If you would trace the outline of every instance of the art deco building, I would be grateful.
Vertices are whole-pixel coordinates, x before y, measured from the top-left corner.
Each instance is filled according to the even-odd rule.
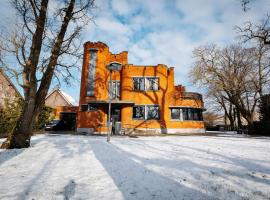
[[[182,133],[200,133],[205,132],[203,118],[202,120],[203,103],[202,96],[197,93],[186,92],[185,87],[180,85],[174,86],[174,68],[161,64],[154,66],[139,66],[128,63],[128,52],[125,51],[118,54],[112,54],[107,45],[101,42],[86,42],[84,45],[84,56],[82,70],[80,94],[79,110],[77,114],[77,128],[78,132],[107,133],[107,127],[109,96],[109,91],[111,91],[112,102],[111,117],[114,126],[113,130],[121,130],[121,133],[128,134],[136,133],[137,134],[159,134]],[[121,70],[112,73],[111,90],[109,90],[109,71],[107,66],[113,63],[120,64]]]

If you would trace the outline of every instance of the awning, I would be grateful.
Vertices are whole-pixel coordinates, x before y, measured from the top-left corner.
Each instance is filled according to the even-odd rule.
[[[116,100],[112,100],[111,103],[112,106],[132,106],[136,103],[130,101]],[[109,102],[108,100],[104,101],[92,101],[86,102],[90,105],[101,106],[108,106]]]

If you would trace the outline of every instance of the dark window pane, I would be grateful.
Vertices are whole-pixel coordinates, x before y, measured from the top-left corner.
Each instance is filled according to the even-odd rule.
[[[97,107],[95,106],[90,106],[89,104],[88,109],[88,111],[97,111]]]
[[[183,116],[183,120],[189,120],[188,112],[188,108],[182,108]]]
[[[87,111],[88,109],[88,105],[81,105],[81,111]]]
[[[199,121],[199,111],[201,110],[197,109],[193,109],[193,120],[198,121]]]
[[[180,119],[180,109],[178,108],[175,108],[171,109],[171,119]]]
[[[147,106],[147,119],[159,119],[159,107],[157,106]]]
[[[133,118],[136,119],[144,119],[145,113],[144,106],[134,106],[133,109]]]
[[[194,113],[192,108],[188,108],[188,120],[193,120],[194,118]]]
[[[202,110],[198,109],[198,119],[199,121],[203,121],[203,119]]]
[[[137,78],[133,78],[134,90],[144,90],[145,89],[144,85],[145,83],[144,82],[144,78],[143,78],[135,77]]]

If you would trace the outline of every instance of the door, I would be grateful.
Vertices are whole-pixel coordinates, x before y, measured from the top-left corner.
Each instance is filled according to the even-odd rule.
[[[111,114],[112,122],[112,134],[120,134],[121,128],[121,110],[118,108],[112,108]]]

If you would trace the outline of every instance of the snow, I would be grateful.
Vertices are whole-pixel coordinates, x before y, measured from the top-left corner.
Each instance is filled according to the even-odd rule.
[[[179,136],[130,138],[126,137],[112,137],[111,143],[107,143],[105,137],[60,135],[39,135],[32,138],[31,148],[15,150],[0,150],[0,199],[42,199],[46,200],[57,199],[191,199],[270,199],[270,138],[246,138],[215,136]]]

